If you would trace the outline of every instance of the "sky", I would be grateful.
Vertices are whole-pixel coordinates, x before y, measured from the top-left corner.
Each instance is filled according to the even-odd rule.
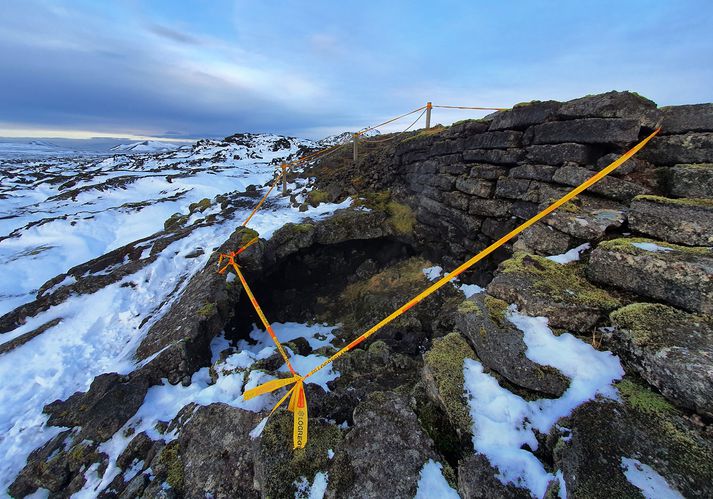
[[[369,1],[213,0],[3,0],[0,18],[0,137],[106,137],[217,138],[240,132],[270,132],[313,138],[348,130],[356,130],[424,105],[426,101],[447,105],[509,107],[518,102],[549,99],[564,100],[611,90],[634,90],[662,105],[713,102],[713,3],[709,0],[578,0]],[[436,109],[432,122],[445,124],[485,113]],[[381,131],[395,131],[411,123],[406,119]]]

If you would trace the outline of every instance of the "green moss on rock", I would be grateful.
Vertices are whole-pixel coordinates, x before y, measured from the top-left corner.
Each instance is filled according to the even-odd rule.
[[[191,203],[189,206],[189,212],[192,214],[196,212],[203,212],[211,206],[211,200],[207,198],[204,198],[199,201],[195,203]]]
[[[596,247],[609,251],[614,251],[623,252],[629,254],[653,253],[633,245],[635,243],[649,243],[676,251],[688,254],[695,255],[713,256],[713,252],[709,247],[682,246],[671,243],[656,240],[647,238],[638,237],[636,238],[618,238],[602,242]]]
[[[611,313],[609,318],[613,324],[630,332],[634,343],[639,346],[662,346],[668,344],[666,330],[674,324],[686,323],[697,317],[669,306],[649,303],[633,303]],[[697,318],[701,323],[706,320],[702,317]]]
[[[176,227],[180,227],[184,225],[188,221],[189,217],[188,215],[183,215],[180,213],[175,213],[169,217],[164,223],[164,230],[169,230]]]
[[[626,404],[637,412],[653,416],[667,414],[672,414],[676,412],[675,407],[671,404],[662,396],[639,384],[628,379],[624,379],[617,383],[617,388]]]
[[[491,318],[499,327],[505,326],[508,304],[504,301],[487,294],[484,297],[484,303],[488,311]]]
[[[307,198],[309,204],[313,207],[317,207],[320,203],[327,202],[330,196],[327,192],[315,189],[309,192]]]
[[[697,198],[671,198],[653,195],[639,195],[634,198],[634,201],[646,201],[666,205],[689,207],[698,207],[709,208],[713,207],[713,199]]]
[[[463,364],[466,358],[475,359],[475,354],[464,338],[457,333],[451,333],[444,337],[434,340],[432,347],[424,356],[426,367],[434,378],[439,397],[449,418],[457,429],[463,434],[471,433],[472,423],[468,407],[464,399],[464,383]]]
[[[395,201],[389,201],[386,206],[388,212],[390,216],[389,221],[397,233],[401,235],[408,235],[412,234],[416,221],[415,215],[409,206]]]
[[[201,307],[197,312],[198,316],[201,318],[206,319],[214,315],[217,311],[217,307],[215,303],[209,302]]]
[[[560,302],[570,302],[574,301],[593,308],[612,310],[620,306],[620,302],[606,291],[591,284],[585,279],[582,265],[561,265],[543,257],[522,252],[517,252],[510,259],[503,262],[500,268],[502,273],[519,273],[532,276],[535,290],[553,300]]]
[[[255,238],[259,237],[259,233],[256,231],[252,229],[246,227],[242,229],[242,233],[241,237],[240,244],[241,247],[245,245]]]
[[[159,462],[165,466],[167,473],[166,482],[175,490],[180,493],[183,489],[184,483],[184,479],[183,464],[180,455],[179,441],[175,440],[165,446],[159,457]]]

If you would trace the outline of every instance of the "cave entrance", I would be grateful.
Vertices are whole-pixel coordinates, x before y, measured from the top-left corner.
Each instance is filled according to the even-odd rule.
[[[391,238],[379,238],[370,240],[353,240],[330,245],[315,244],[288,256],[251,283],[251,287],[269,322],[294,322],[305,323],[314,321],[333,304],[331,298],[339,294],[348,285],[356,281],[368,278],[388,266],[415,255],[415,250],[409,245]],[[238,301],[234,318],[225,326],[226,338],[232,340],[246,339],[254,324],[260,324],[259,318],[244,292]]]

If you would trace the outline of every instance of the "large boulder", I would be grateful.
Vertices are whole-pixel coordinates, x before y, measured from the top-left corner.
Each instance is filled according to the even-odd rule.
[[[682,135],[671,135],[654,137],[646,147],[638,153],[639,157],[652,163],[659,165],[673,165],[683,163],[709,163],[713,162],[713,133],[705,132],[693,132]]]
[[[628,480],[625,473],[631,458],[650,467],[666,481],[669,487],[686,497],[711,497],[713,489],[713,446],[677,410],[658,395],[626,378],[618,384],[622,402],[600,399],[582,404],[568,417],[560,420],[553,428],[550,435],[554,449],[554,465],[563,472],[568,497],[604,498],[621,497],[642,497],[642,492]]]
[[[519,235],[514,247],[515,250],[529,252],[544,255],[554,255],[566,252],[572,244],[572,238],[568,235],[542,222],[537,222]]]
[[[382,497],[411,499],[415,495],[421,469],[429,459],[438,460],[432,440],[421,427],[416,415],[403,397],[393,392],[376,392],[369,395],[354,411],[354,425],[336,449],[326,497],[339,497],[362,498]]]
[[[516,303],[521,311],[529,315],[548,317],[550,326],[580,332],[588,332],[618,306],[620,302],[605,291],[591,284],[584,278],[581,266],[577,264],[562,265],[539,256],[518,252],[512,258],[501,263],[497,274],[488,286],[487,290],[489,294],[508,303]]]
[[[565,102],[559,107],[558,116],[566,118],[626,118],[638,120],[642,120],[656,110],[656,104],[652,101],[632,92],[624,91],[625,92],[611,91],[602,94],[590,95]]]
[[[660,109],[662,119],[661,126],[663,134],[676,134],[690,132],[713,132],[713,103],[661,107]]]
[[[556,369],[533,362],[526,355],[527,347],[523,339],[523,332],[506,319],[507,303],[486,294],[481,293],[470,298],[462,303],[456,316],[457,329],[465,336],[474,347],[478,357],[485,366],[495,371],[512,383],[524,388],[557,397],[562,395],[569,385],[569,380]]]
[[[531,133],[533,144],[557,144],[571,142],[586,144],[628,144],[636,141],[639,136],[640,125],[638,120],[624,119],[588,118],[544,123],[534,126],[527,131],[526,138]]]
[[[463,147],[466,149],[498,149],[517,148],[522,146],[522,132],[509,130],[507,131],[501,131],[487,132],[470,136],[464,140]]]
[[[713,317],[692,315],[671,307],[659,304],[637,303],[622,308],[609,315],[615,328],[612,337],[615,352],[645,380],[659,389],[663,395],[678,405],[710,417],[713,416]]]
[[[651,192],[647,188],[639,184],[627,181],[619,178],[607,176],[590,187],[588,191],[619,201],[628,202],[637,195],[644,194]],[[554,174],[553,179],[555,182],[574,187],[578,186],[583,183],[595,174],[591,171],[582,167],[574,165],[565,165],[558,169]]]
[[[672,305],[692,312],[713,313],[713,252],[709,248],[695,247],[686,247],[643,238],[621,238],[600,243],[590,256],[587,275],[593,281],[627,290],[643,296],[657,300],[662,300]]]
[[[242,497],[247,498],[260,496],[253,483],[253,467],[252,440],[249,434],[261,419],[259,415],[220,403],[210,405],[198,408],[182,429],[179,438],[181,461],[183,465],[183,492],[186,497],[207,497],[221,498]]]
[[[562,103],[555,101],[534,101],[515,105],[512,109],[493,113],[489,130],[520,129],[524,129],[532,125],[542,123],[554,119]]]
[[[629,224],[632,229],[642,233],[668,242],[692,246],[713,246],[713,200],[705,199],[675,199],[656,196],[637,196],[632,203],[629,215]]]
[[[527,158],[530,162],[541,164],[554,165],[561,165],[567,162],[571,162],[583,165],[591,164],[596,161],[599,156],[599,152],[595,146],[575,143],[563,143],[561,144],[533,145],[526,148]]]
[[[608,231],[621,228],[627,218],[626,208],[618,203],[589,196],[583,195],[563,205],[545,218],[543,223],[554,229],[579,240],[594,241],[603,238]],[[551,203],[543,203],[539,209],[543,209]],[[562,253],[568,249],[566,248],[556,253]]]
[[[680,164],[670,168],[667,181],[669,194],[676,197],[693,198],[702,198],[713,199],[713,163],[705,164]]]

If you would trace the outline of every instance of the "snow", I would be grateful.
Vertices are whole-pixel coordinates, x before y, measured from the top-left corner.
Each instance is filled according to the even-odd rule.
[[[270,160],[296,153],[299,143],[277,152],[270,150],[276,136],[261,137],[256,147],[212,142],[184,151],[144,157],[140,164],[128,157],[86,161],[26,162],[0,172],[0,194],[9,194],[0,208],[0,234],[11,235],[0,241],[0,265],[5,275],[0,284],[0,315],[33,299],[37,289],[47,280],[67,272],[69,268],[136,239],[150,236],[163,229],[163,221],[174,212],[187,213],[187,204],[252,184],[263,185],[274,173]],[[63,429],[45,426],[48,416],[42,413],[43,406],[55,400],[65,399],[77,391],[86,391],[95,377],[106,372],[130,373],[138,366],[132,356],[148,330],[180,296],[191,277],[207,263],[213,249],[221,245],[250,211],[244,208],[226,217],[219,215],[215,225],[201,225],[166,247],[144,268],[90,294],[74,295],[27,320],[14,330],[1,335],[0,343],[9,341],[58,318],[61,322],[23,345],[0,356],[0,484],[0,492],[5,490],[25,463],[28,455]],[[269,379],[254,372],[244,385],[240,376],[222,376],[212,385],[206,368],[195,373],[190,387],[162,385],[151,388],[138,414],[126,425],[154,432],[150,421],[168,420],[189,401],[201,404],[220,401],[258,412],[274,401],[272,396],[262,397],[246,402],[241,399],[242,391]],[[351,204],[350,198],[339,204],[324,204],[304,212],[290,206],[289,199],[276,196],[250,222],[264,239],[287,222],[298,222],[308,216],[317,220]],[[33,169],[77,179],[73,188],[91,186],[71,200],[51,199],[60,192],[57,184],[34,179]],[[271,354],[275,347],[266,344],[231,355],[224,364],[243,368]],[[223,149],[238,155],[258,151],[261,158],[198,162],[201,156],[212,158]],[[329,344],[331,328],[320,325],[309,331],[309,342],[314,345]],[[106,453],[115,458],[128,442],[121,431],[104,445]],[[97,495],[90,489],[111,480],[112,466],[101,478],[89,470],[86,496]],[[91,187],[109,179],[127,175],[138,177],[124,186],[98,189]],[[312,381],[323,384],[339,374],[327,369]],[[217,338],[213,359],[228,346],[225,338]],[[315,362],[318,356],[307,356],[297,361],[304,370]],[[207,249],[202,255],[186,259],[198,246]],[[148,201],[148,205],[140,209],[128,207],[131,202]],[[287,325],[288,335],[298,333],[298,325]],[[150,240],[138,246],[145,249],[152,246]],[[57,286],[70,284],[72,278],[66,278]],[[184,176],[168,181],[169,174]],[[91,179],[78,174],[94,174]]]
[[[643,250],[651,252],[669,252],[674,250],[668,247],[658,245],[654,243],[646,242],[639,242],[635,243],[632,243],[632,245]]]
[[[472,296],[483,292],[484,288],[474,284],[461,284],[456,286],[460,289],[464,294],[466,298],[470,298]]]
[[[533,453],[538,447],[535,430],[546,434],[559,419],[568,415],[579,405],[599,395],[611,398],[618,398],[612,382],[621,378],[624,372],[617,357],[608,352],[598,351],[588,344],[567,333],[555,336],[549,328],[545,317],[530,317],[519,313],[512,305],[508,313],[508,320],[524,333],[524,341],[527,347],[526,356],[534,362],[556,368],[571,380],[569,387],[560,398],[527,401],[500,386],[494,377],[484,372],[482,365],[477,360],[466,359],[464,367],[465,387],[473,422],[473,443],[476,451],[485,455],[493,465],[499,469],[498,479],[504,483],[511,483],[530,490],[537,497],[543,497],[549,481],[556,477],[548,472]]]
[[[424,465],[420,473],[420,477],[417,486],[417,491],[414,499],[460,499],[458,494],[448,483],[442,473],[442,464],[429,459]]]
[[[295,482],[297,489],[295,495],[295,499],[322,499],[325,495],[328,483],[328,473],[324,472],[317,472],[311,485],[309,483],[305,477],[301,477],[299,481]]]
[[[126,144],[122,144],[112,147],[109,151],[116,152],[124,152],[145,153],[164,152],[171,151],[178,148],[183,144],[172,142],[165,142],[149,140],[137,142]]]
[[[628,481],[640,490],[646,499],[682,499],[683,497],[679,492],[670,487],[666,480],[651,467],[633,458],[621,457],[621,466]]]
[[[440,277],[443,273],[443,268],[439,266],[431,266],[433,267],[424,268],[422,271],[426,278],[431,281],[434,281]]]
[[[269,418],[265,417],[258,424],[249,434],[249,435],[252,439],[256,439],[261,436],[262,433],[267,423],[268,419]]]
[[[334,449],[328,449],[327,452],[328,459],[332,460],[335,454],[333,450]]]
[[[581,254],[582,253],[590,248],[591,246],[588,242],[569,250],[562,254],[545,257],[554,262],[561,264],[567,264],[572,262],[579,261]]]

